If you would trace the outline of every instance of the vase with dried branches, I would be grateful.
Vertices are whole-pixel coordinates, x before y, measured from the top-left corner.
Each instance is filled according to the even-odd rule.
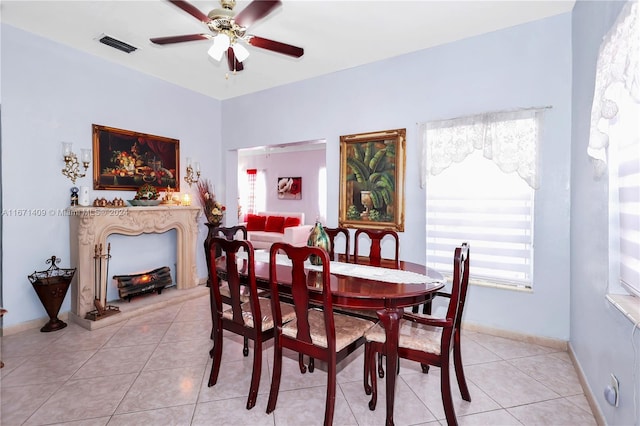
[[[209,180],[202,179],[197,182],[199,200],[208,223],[212,224],[214,226],[220,226],[223,220],[226,208],[223,204],[216,200],[215,195],[212,190],[212,186]]]

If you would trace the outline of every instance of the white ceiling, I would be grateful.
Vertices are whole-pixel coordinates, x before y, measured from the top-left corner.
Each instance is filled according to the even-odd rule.
[[[1,0],[0,15],[3,22],[198,92],[222,100],[342,70],[461,39],[570,11],[575,0],[445,1],[372,1],[284,0],[280,7],[248,29],[248,33],[305,48],[304,56],[297,59],[249,46],[250,56],[244,63],[244,71],[228,76],[226,61],[216,62],[206,54],[212,40],[197,41],[161,46],[150,43],[148,38],[208,32],[207,26],[166,0],[56,1]],[[139,48],[133,53],[127,54],[97,42],[103,33]],[[219,6],[218,0],[198,1],[190,2],[204,13]],[[238,12],[251,2],[239,0],[234,10]]]

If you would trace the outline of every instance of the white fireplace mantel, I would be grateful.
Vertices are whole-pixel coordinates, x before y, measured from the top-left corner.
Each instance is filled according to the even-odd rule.
[[[94,310],[95,286],[95,264],[94,260],[96,244],[106,248],[108,235],[119,234],[133,236],[145,233],[162,233],[176,228],[177,249],[176,258],[177,268],[176,272],[177,290],[195,288],[198,283],[196,259],[196,245],[198,233],[197,219],[200,213],[199,207],[156,206],[152,207],[101,208],[87,207],[72,207],[69,211],[70,218],[71,266],[77,268],[75,282],[71,287],[71,307],[70,318],[82,325],[87,312]]]

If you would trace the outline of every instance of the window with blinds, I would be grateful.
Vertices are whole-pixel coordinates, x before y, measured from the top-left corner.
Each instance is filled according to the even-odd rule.
[[[470,271],[472,280],[495,284],[531,288],[532,280],[534,190],[516,174],[505,174],[492,161],[485,158],[478,151],[471,154],[460,163],[453,164],[443,172],[435,176],[429,176],[426,187],[427,199],[426,210],[427,266],[450,274],[452,266],[451,254],[456,246],[467,240],[472,248]]]
[[[616,122],[611,124],[609,128],[611,144],[617,152],[611,153],[610,170],[610,188],[617,197],[619,252],[619,279],[623,287],[636,296],[640,296],[640,126],[636,120],[640,115],[640,103],[624,93],[620,93],[616,98],[619,109]],[[616,235],[615,228],[610,234]]]
[[[637,139],[635,144],[631,144],[623,149],[622,156],[624,160],[620,162],[618,170],[620,221],[620,276],[621,284],[628,290],[640,297],[640,145]]]
[[[608,293],[621,293],[619,282],[628,293],[640,297],[640,123],[640,91],[637,84],[640,67],[637,59],[640,48],[640,6],[638,2],[630,1],[625,4],[613,26],[603,39],[598,56],[591,116],[590,136],[587,151],[594,165],[595,174],[599,179],[608,171],[609,195],[609,279]]]

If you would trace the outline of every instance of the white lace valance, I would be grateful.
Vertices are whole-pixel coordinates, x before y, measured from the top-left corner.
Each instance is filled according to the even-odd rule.
[[[640,29],[638,25],[640,9],[637,1],[630,1],[625,5],[612,28],[605,37],[601,46],[597,64],[594,96],[591,115],[591,124],[590,137],[587,152],[594,162],[596,176],[601,176],[607,171],[607,148],[609,144],[609,124],[616,116],[618,112],[618,106],[615,100],[617,96],[613,93],[623,87],[635,101],[640,102],[640,68],[639,64],[640,48]]]
[[[423,139],[422,172],[422,186],[424,187],[427,175],[437,175],[455,162],[460,162],[475,150],[482,150],[484,157],[495,162],[504,173],[516,172],[533,188],[538,188],[538,150],[543,109],[526,109],[523,110],[489,113],[453,119],[423,123],[418,130]]]

